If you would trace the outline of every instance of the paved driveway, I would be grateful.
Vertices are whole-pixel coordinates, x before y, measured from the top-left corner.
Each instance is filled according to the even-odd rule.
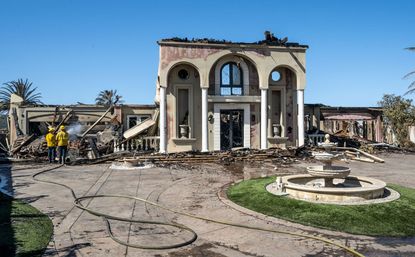
[[[146,219],[178,222],[194,229],[198,235],[198,239],[192,244],[178,249],[168,250],[142,250],[121,245],[109,238],[102,219],[73,207],[71,193],[66,189],[58,186],[32,181],[31,174],[45,167],[29,165],[3,166],[0,174],[12,174],[8,190],[18,198],[24,199],[51,217],[54,224],[54,237],[45,255],[46,256],[200,256],[348,256],[345,252],[334,247],[312,240],[281,234],[274,234],[249,230],[211,223],[173,214],[142,203],[125,199],[103,198],[85,202],[89,207],[106,213],[129,218]],[[181,167],[159,168],[152,168],[137,170],[123,170],[111,169],[109,165],[79,166],[66,166],[45,174],[42,178],[66,184],[74,189],[77,196],[103,194],[121,194],[141,197],[181,211],[216,219],[294,232],[318,235],[330,238],[356,248],[368,256],[415,256],[415,238],[395,239],[358,236],[312,228],[236,209],[219,199],[217,194],[222,186],[237,179],[277,174],[299,173],[307,163],[299,163],[291,167],[284,167],[267,164],[261,165],[256,164],[236,165],[228,167],[212,164],[196,165],[189,170]],[[188,232],[165,226],[148,225],[111,221],[111,226],[116,237],[124,241],[136,244],[152,245],[177,243],[190,237]],[[389,155],[384,157],[386,164],[350,163],[354,175],[368,175],[392,182],[415,188],[415,155]]]

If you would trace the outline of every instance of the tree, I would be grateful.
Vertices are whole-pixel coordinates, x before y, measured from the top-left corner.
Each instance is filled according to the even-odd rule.
[[[408,87],[408,90],[404,95],[415,93],[415,80],[413,81],[412,81]],[[410,72],[404,76],[404,80],[405,79],[412,77],[415,73],[415,71],[411,71],[413,72]],[[415,47],[409,47],[405,49],[412,51],[415,51]]]
[[[404,98],[400,96],[385,94],[379,104],[383,108],[383,112],[384,122],[391,127],[392,130],[395,135],[399,145],[404,146],[408,141],[408,126],[415,124],[415,108],[412,104],[412,100]]]
[[[97,98],[95,100],[97,105],[103,105],[108,106],[117,104],[122,102],[121,98],[123,97],[117,94],[117,90],[104,90],[99,93]]]
[[[28,79],[24,80],[19,78],[17,81],[11,81],[3,84],[3,85],[0,89],[0,105],[1,103],[0,109],[3,111],[9,109],[10,104],[10,100],[11,94],[15,94],[23,98],[23,104],[27,105],[30,104],[42,104],[41,100],[41,93],[37,92],[37,87],[31,87],[33,86],[32,82],[29,82]]]

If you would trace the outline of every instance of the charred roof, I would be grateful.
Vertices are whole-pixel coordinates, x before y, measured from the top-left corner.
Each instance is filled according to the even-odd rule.
[[[210,44],[214,44],[237,45],[253,45],[272,46],[291,47],[295,47],[308,48],[308,45],[304,45],[294,42],[288,42],[288,37],[281,38],[277,38],[274,34],[269,31],[264,31],[264,39],[259,41],[253,42],[235,42],[227,40],[222,40],[210,38],[186,38],[188,37],[183,38],[175,37],[162,39],[157,43],[167,43],[171,42],[180,43],[189,43]]]

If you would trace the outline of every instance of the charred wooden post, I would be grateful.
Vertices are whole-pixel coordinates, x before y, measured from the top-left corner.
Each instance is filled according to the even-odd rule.
[[[114,107],[112,104],[103,115],[93,124],[81,135],[81,139],[83,139],[97,124],[103,120],[106,116]]]

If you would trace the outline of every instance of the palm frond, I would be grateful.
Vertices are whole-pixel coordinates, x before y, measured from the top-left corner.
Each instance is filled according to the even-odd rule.
[[[117,90],[102,90],[98,95],[96,99],[95,100],[96,104],[101,105],[109,106],[110,105],[117,104],[122,96],[120,96],[117,94]]]
[[[23,102],[26,104],[38,104],[42,103],[40,99],[41,99],[41,93],[37,92],[35,92],[39,89],[37,87],[33,87],[33,83],[31,82],[27,79],[23,80],[24,79],[19,79],[16,81],[11,81],[4,83],[3,82],[3,87],[0,88],[0,98],[3,103],[7,103],[8,106],[10,102],[10,98],[11,94],[15,94],[23,98]],[[3,108],[2,106],[0,109]]]
[[[413,72],[410,72],[403,77],[403,79],[406,79],[415,74],[415,71],[411,71]]]
[[[24,93],[25,93],[26,96],[31,96],[37,89],[37,87],[34,88],[30,90],[30,88],[26,88]]]
[[[407,93],[406,91],[404,95],[406,95],[410,94],[415,93],[415,81],[414,81],[408,86],[408,90]]]

